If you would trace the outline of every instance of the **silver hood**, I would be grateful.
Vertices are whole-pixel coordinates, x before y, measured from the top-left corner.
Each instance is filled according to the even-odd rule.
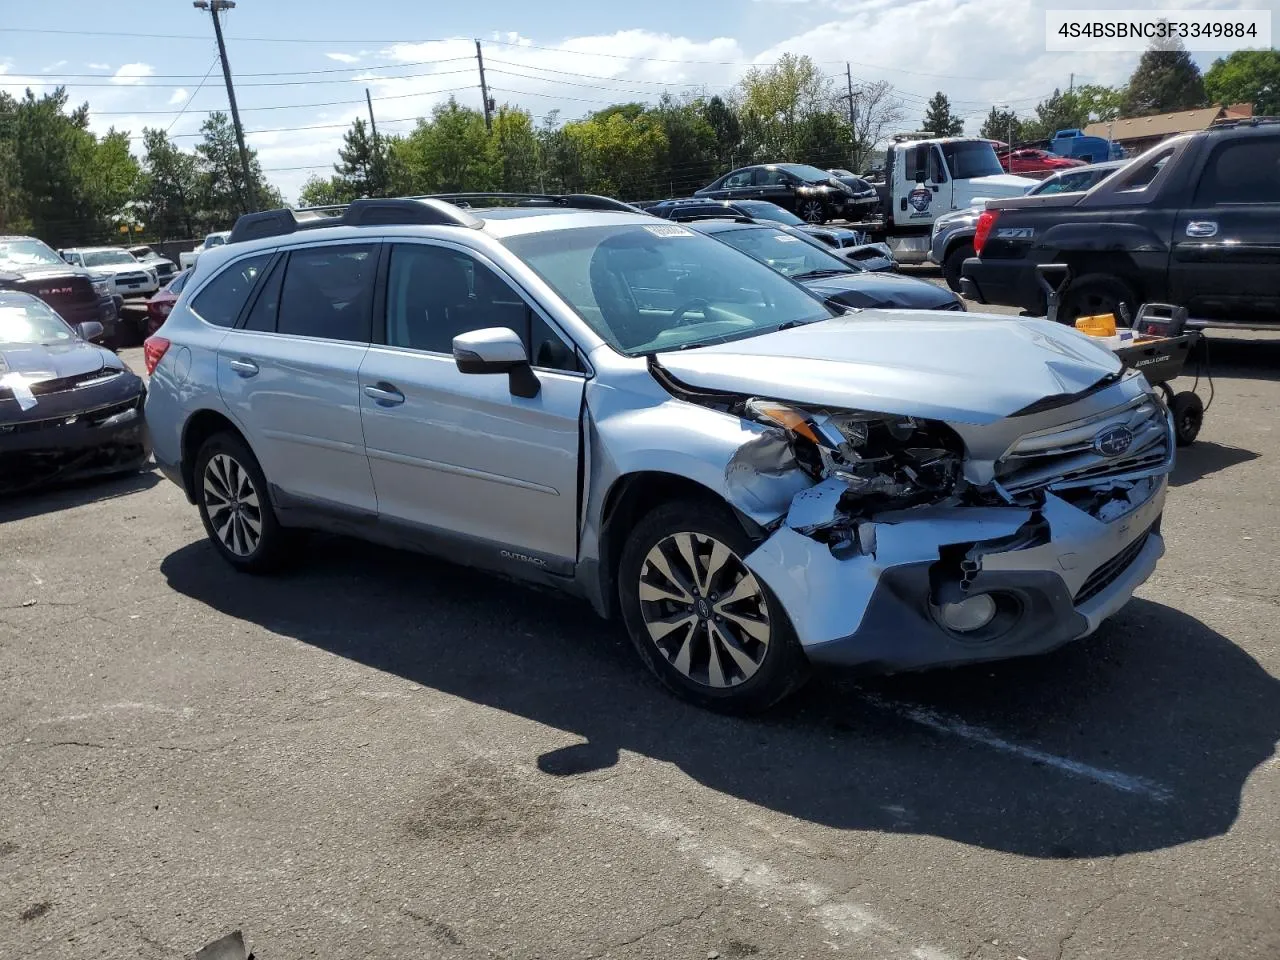
[[[732,342],[658,354],[656,360],[678,380],[693,387],[838,408],[867,410],[961,423],[983,424],[997,421],[1048,397],[1077,394],[1122,369],[1113,352],[1073,329],[1045,320],[920,311],[868,310],[852,315]]]
[[[991,198],[1003,198],[1019,196],[1023,195],[1027,189],[1039,183],[1037,179],[1004,173],[972,178],[967,181],[977,193],[989,194]]]

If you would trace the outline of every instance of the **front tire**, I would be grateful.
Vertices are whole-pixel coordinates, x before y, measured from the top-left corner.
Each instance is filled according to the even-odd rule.
[[[209,437],[200,448],[195,465],[195,480],[198,509],[208,537],[222,558],[238,570],[255,573],[270,571],[278,567],[284,556],[286,532],[279,523],[271,504],[266,479],[254,455],[242,439],[228,431]]]
[[[697,705],[722,712],[749,713],[761,712],[783,699],[804,681],[808,666],[786,612],[768,587],[749,570],[743,560],[754,548],[739,523],[724,506],[680,500],[654,509],[635,526],[623,549],[618,576],[620,605],[630,638],[644,663],[669,690]]]
[[[826,210],[821,200],[811,199],[800,202],[797,214],[808,223],[818,225],[825,223],[827,219]]]
[[[943,274],[950,289],[954,292],[959,293],[961,289],[961,272],[964,261],[976,255],[972,243],[965,242],[953,249],[945,258],[943,265]]]

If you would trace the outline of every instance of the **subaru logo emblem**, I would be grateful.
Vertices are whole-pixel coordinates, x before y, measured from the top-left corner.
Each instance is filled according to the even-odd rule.
[[[1121,425],[1115,425],[1099,432],[1093,437],[1092,444],[1093,449],[1100,455],[1111,458],[1120,456],[1129,450],[1134,438],[1132,432],[1128,427]]]

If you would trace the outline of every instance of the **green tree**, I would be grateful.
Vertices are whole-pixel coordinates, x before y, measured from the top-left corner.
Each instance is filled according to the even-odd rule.
[[[413,131],[393,144],[395,162],[403,166],[401,182],[410,186],[412,192],[451,192],[492,190],[498,186],[498,167],[489,146],[489,136],[481,112],[460,106],[452,96],[448,102],[435,107],[429,120],[420,120]]]
[[[141,174],[141,168],[131,152],[129,134],[112,129],[100,140],[94,140],[92,136],[81,139],[76,172],[83,191],[84,210],[92,230],[100,234],[109,229],[124,213],[127,205],[137,197]]]
[[[742,132],[739,118],[735,110],[719,96],[712,96],[702,107],[703,119],[711,129],[714,139],[714,156],[718,172],[737,166],[741,155],[742,143]]]
[[[949,99],[942,91],[937,91],[928,103],[922,123],[922,130],[930,131],[941,137],[957,136],[963,133],[964,125],[963,119],[952,115]]]
[[[348,179],[338,175],[333,175],[326,179],[313,174],[304,183],[299,194],[298,205],[303,207],[326,206],[348,203],[358,196],[352,192]]]
[[[1024,123],[1021,134],[1024,139],[1031,140],[1051,138],[1057,130],[1084,127],[1088,118],[1075,94],[1055,89],[1052,95],[1036,105],[1036,119]]]
[[[142,172],[136,197],[144,207],[150,225],[161,240],[178,233],[192,238],[196,232],[196,200],[198,188],[195,156],[178,149],[163,129],[143,129],[143,151]]]
[[[1082,122],[1108,122],[1120,118],[1126,92],[1124,88],[1118,88],[1094,84],[1085,84],[1075,88],[1073,95],[1081,115]]]
[[[343,145],[338,149],[339,161],[334,168],[339,177],[346,183],[345,192],[350,194],[352,198],[382,196],[385,190],[384,172],[379,151],[363,118],[357,117],[345,135]]]
[[[978,134],[983,138],[1002,141],[1011,144],[1019,143],[1023,138],[1023,123],[1014,110],[1006,109],[999,109],[993,105]]]
[[[29,89],[22,99],[12,101],[11,122],[6,124],[11,132],[10,153],[16,172],[16,194],[25,212],[24,219],[34,234],[55,246],[65,246],[84,241],[86,228],[96,231],[95,214],[84,179],[86,155],[93,151],[94,139],[87,129],[88,109],[87,104],[67,112],[68,97],[64,88],[37,98]]]
[[[1212,103],[1224,105],[1239,103],[1251,103],[1256,116],[1280,116],[1280,51],[1270,50],[1240,50],[1215,60],[1203,77],[1206,94]]]
[[[555,192],[578,192],[584,189],[583,161],[578,144],[569,136],[564,127],[558,124],[558,111],[552,109],[537,132],[539,152],[539,174],[540,188]]]
[[[498,174],[499,184],[503,190],[518,192],[536,191],[540,189],[539,147],[531,116],[528,112],[503,104],[493,116],[489,148]]]
[[[1207,98],[1204,83],[1199,69],[1176,36],[1166,40],[1157,40],[1143,53],[1126,89],[1121,111],[1123,116],[1135,117],[1193,109],[1206,106]]]
[[[666,141],[665,154],[650,193],[653,197],[685,195],[711,181],[718,171],[716,132],[704,115],[704,106],[701,100],[694,98],[679,100],[669,94],[664,94],[652,112],[657,119]]]
[[[267,184],[255,151],[249,149],[249,184],[245,182],[234,129],[227,115],[221,112],[212,112],[201,126],[202,140],[195,148],[199,173],[198,186],[204,218],[208,223],[229,226],[252,206],[262,210],[284,205],[277,189]]]
[[[746,73],[740,82],[737,96],[740,121],[752,160],[802,160],[801,127],[806,118],[814,114],[828,111],[833,100],[832,83],[808,56],[785,54],[778,62],[766,68],[754,67]]]
[[[655,191],[654,174],[669,147],[659,119],[635,103],[608,108],[585,119],[564,125],[564,133],[580,157],[585,189],[622,199],[644,199]]]

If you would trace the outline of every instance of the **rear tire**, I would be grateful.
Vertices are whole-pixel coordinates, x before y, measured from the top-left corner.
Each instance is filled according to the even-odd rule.
[[[237,570],[253,573],[267,572],[278,568],[285,557],[288,533],[279,523],[271,503],[267,482],[255,456],[241,438],[230,432],[220,432],[209,437],[200,448],[195,461],[195,494],[201,518],[210,541],[222,557]]]
[[[1175,394],[1171,408],[1177,446],[1189,446],[1194,442],[1203,424],[1204,406],[1198,395],[1189,391]]]
[[[954,292],[959,293],[961,288],[960,284],[962,267],[965,260],[976,255],[972,242],[964,242],[952,250],[945,258],[943,265],[943,274],[950,289]]]
[[[628,633],[642,661],[671,692],[701,707],[728,713],[758,713],[777,703],[804,683],[809,666],[781,602],[742,562],[755,548],[734,516],[719,503],[687,500],[662,505],[645,516],[633,529],[623,549],[618,578],[620,604]]]
[[[1071,281],[1062,297],[1057,316],[1058,321],[1070,326],[1080,317],[1111,313],[1115,316],[1117,326],[1129,326],[1136,315],[1140,303],[1138,295],[1128,281],[1115,275],[1092,273]],[[1127,307],[1130,324],[1125,323],[1119,310],[1121,303]]]

